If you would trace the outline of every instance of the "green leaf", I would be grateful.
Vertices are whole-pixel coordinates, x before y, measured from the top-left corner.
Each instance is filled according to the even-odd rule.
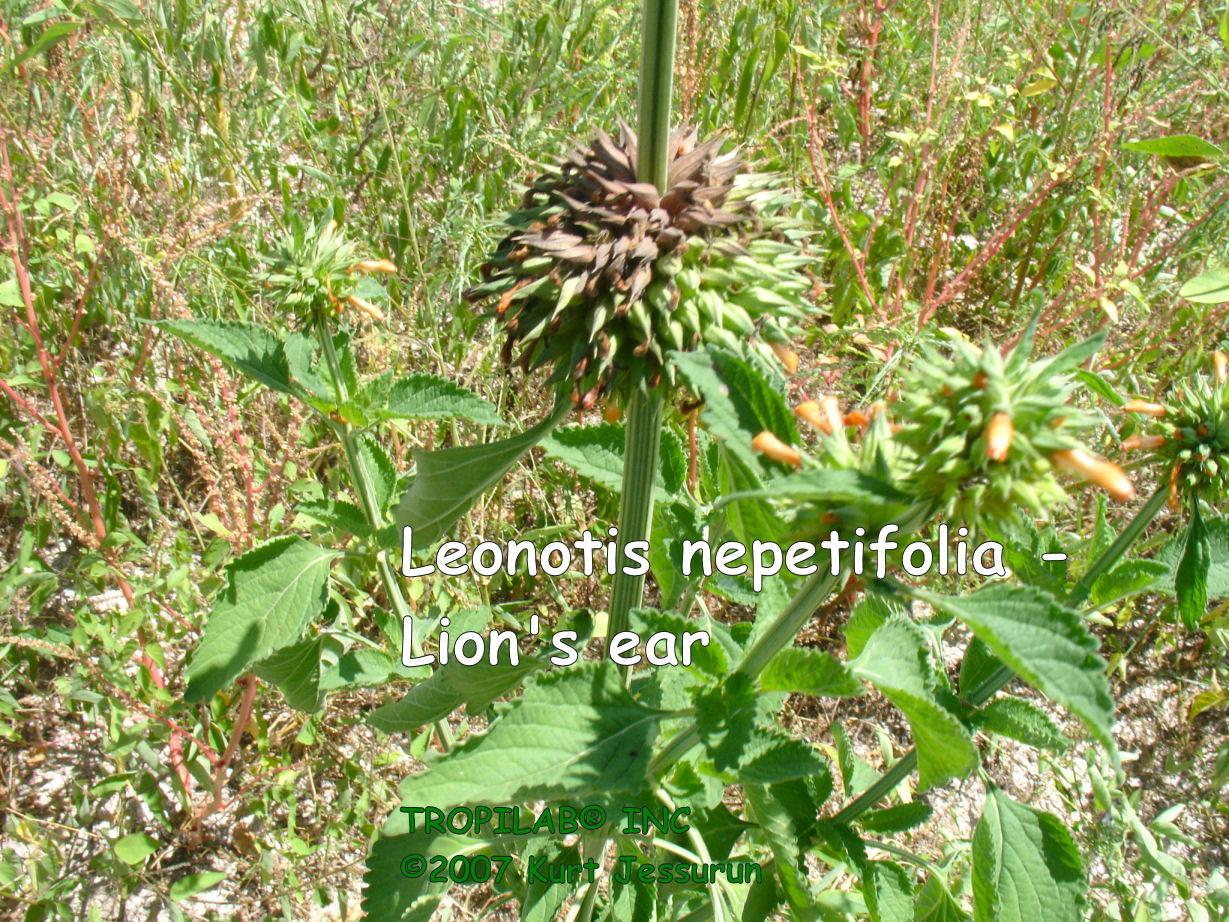
[[[779,918],[773,915],[783,898],[772,874],[767,874],[758,882],[752,883],[743,904],[739,922],[767,922],[770,916]]]
[[[278,650],[258,663],[253,670],[259,678],[279,688],[285,696],[288,704],[295,710],[310,714],[319,710],[325,698],[325,693],[321,686],[322,658],[326,650],[331,648],[334,655],[340,652],[340,641],[321,635]]]
[[[659,450],[660,474],[668,499],[678,499],[684,488],[688,471],[689,456],[680,438],[671,429],[663,429]]]
[[[1003,521],[994,523],[995,538],[1004,549],[1004,563],[1010,570],[1016,582],[1033,586],[1061,598],[1066,596],[1070,584],[1068,559],[1064,558],[1047,561],[1042,558],[1051,553],[1065,555],[1068,550],[1061,545],[1057,532],[1051,524],[1039,529],[1031,520],[1023,519],[1018,521]]]
[[[198,320],[163,320],[154,325],[208,352],[239,371],[275,390],[289,394],[296,394],[297,390],[292,385],[283,343],[272,331],[253,324]]]
[[[760,688],[765,691],[779,691],[823,697],[848,697],[863,694],[863,688],[845,664],[828,653],[808,648],[788,647],[779,652],[766,666],[760,677]]]
[[[119,838],[112,843],[112,848],[117,857],[126,864],[133,866],[139,865],[149,856],[161,847],[159,841],[144,833],[134,833]]]
[[[642,785],[661,712],[635,701],[625,687],[621,672],[609,661],[585,664],[538,678],[482,735],[473,736],[422,774],[403,781],[401,795],[414,804],[510,803],[562,797],[580,798],[629,790]]]
[[[1229,269],[1215,269],[1203,273],[1185,282],[1179,291],[1179,296],[1190,302],[1204,304],[1219,304],[1229,301]]]
[[[604,489],[618,493],[622,488],[624,457],[625,424],[619,423],[605,423],[591,426],[575,426],[558,429],[550,433],[542,440],[541,445],[547,456],[565,463],[581,475]],[[658,502],[668,501],[677,495],[679,484],[675,471],[666,469],[665,462],[675,461],[683,455],[677,436],[667,431],[662,433],[662,451],[659,456],[659,467],[653,480]]]
[[[1123,397],[1105,378],[1101,372],[1093,372],[1086,369],[1077,369],[1072,373],[1076,379],[1101,399],[1114,406],[1122,406],[1125,401]]]
[[[647,640],[656,633],[668,633],[678,638],[681,647],[681,639],[685,634],[705,631],[704,622],[692,620],[672,613],[663,613],[656,609],[636,607],[629,614],[629,628]],[[728,658],[719,640],[709,629],[709,642],[703,646],[697,644],[692,646],[692,668],[718,679],[724,679],[730,671]]]
[[[756,694],[750,677],[742,673],[733,673],[720,686],[699,689],[695,694],[695,713],[697,730],[709,757],[718,771],[727,771],[739,768],[758,732],[757,725],[767,723],[773,709],[767,697]]]
[[[1207,609],[1208,599],[1208,576],[1211,566],[1212,553],[1209,532],[1202,519],[1198,499],[1192,504],[1192,513],[1188,529],[1185,550],[1176,572],[1175,585],[1179,612],[1184,626],[1189,630],[1197,630]]]
[[[1209,601],[1229,597],[1229,519],[1219,517],[1203,519],[1201,514],[1202,524],[1206,530],[1209,542],[1210,560],[1206,578]],[[1175,584],[1177,571],[1189,540],[1189,533],[1178,534],[1159,551],[1154,559],[1166,565],[1170,570],[1158,588],[1170,594],[1176,594]]]
[[[327,413],[336,408],[339,399],[331,378],[320,373],[322,358],[317,338],[304,332],[292,332],[287,337],[283,347],[291,379],[298,387],[304,399],[321,412]]]
[[[67,38],[83,24],[81,22],[55,22],[48,25],[33,43],[19,54],[10,64],[10,69],[15,69],[34,56],[49,49]]]
[[[928,654],[924,638],[916,625],[898,617],[887,622],[872,634],[859,657],[850,664],[854,674],[874,684],[908,719],[917,747],[920,790],[925,790],[954,777],[962,777],[978,765],[977,751],[961,722],[935,700],[931,686]]]
[[[883,834],[890,834],[902,832],[915,828],[928,820],[933,812],[931,806],[919,801],[912,801],[864,814],[857,821],[865,831]]]
[[[338,658],[336,662],[322,669],[320,688],[326,691],[341,688],[359,688],[385,684],[392,678],[399,678],[406,670],[386,652],[368,648],[359,648],[347,652]],[[428,667],[415,667],[425,671]]]
[[[866,789],[879,779],[879,771],[857,755],[847,732],[840,722],[832,722],[830,729],[838,756],[837,762],[840,770],[845,799],[851,799]]]
[[[382,445],[369,433],[360,433],[354,440],[357,451],[374,489],[376,505],[381,512],[387,507],[395,492],[398,478],[394,464]]]
[[[464,704],[470,714],[479,713],[490,701],[515,687],[527,675],[543,665],[537,659],[528,658],[514,666],[509,663],[490,664],[487,660],[467,667],[452,661],[434,672],[431,677],[417,684],[400,700],[380,707],[369,715],[368,720],[375,727],[389,733],[412,731],[446,717]]]
[[[417,453],[415,457],[417,472],[414,480],[396,508],[396,524],[398,529],[408,526],[413,527],[413,548],[431,547],[465,513],[479,496],[503,477],[525,453],[537,444],[568,415],[571,409],[570,401],[561,398],[547,418],[532,428],[511,438],[481,445],[469,446]]]
[[[442,678],[443,670],[438,670],[429,678],[416,684],[400,700],[383,705],[368,715],[367,720],[374,727],[388,733],[411,732],[448,716],[463,703],[464,695],[452,683]]]
[[[913,922],[914,910],[913,885],[909,875],[899,864],[886,861],[873,861],[868,863],[862,889],[866,900],[869,913],[873,922]]]
[[[227,569],[227,585],[213,605],[200,644],[187,669],[188,683],[184,695],[187,701],[204,701],[275,650],[296,643],[308,623],[323,611],[327,600],[328,570],[337,553],[319,548],[300,538],[292,535],[271,541],[235,559]]]
[[[809,883],[805,857],[807,846],[814,836],[816,824],[816,809],[802,781],[795,781],[768,787],[751,784],[744,787],[744,801],[751,818],[760,826],[760,832],[773,852],[776,875],[793,916],[798,919],[813,918],[814,897]]]
[[[661,607],[669,609],[677,605],[686,589],[700,578],[698,574],[684,577],[683,572],[683,546],[686,541],[697,541],[703,539],[703,525],[698,510],[683,501],[666,502],[655,502],[648,554],[652,573],[661,594]],[[669,444],[669,440],[663,439],[662,446]]]
[[[848,657],[852,659],[859,655],[872,634],[893,615],[908,617],[908,610],[900,600],[884,595],[869,592],[854,605],[850,616],[843,629],[845,636]]]
[[[295,514],[322,524],[339,533],[361,536],[369,535],[372,530],[363,512],[352,503],[335,499],[306,501],[295,508]]]
[[[602,922],[652,922],[656,919],[657,885],[654,881],[642,881],[634,877],[626,882],[614,881],[611,886],[611,896],[605,907],[601,918]]]
[[[490,402],[447,379],[429,373],[417,373],[397,381],[390,390],[386,406],[376,412],[377,418],[427,420],[434,419],[463,418],[482,425],[507,425]]]
[[[728,860],[745,834],[754,829],[753,825],[732,812],[721,800],[720,795],[715,806],[693,810],[688,822],[692,831],[699,834],[707,845],[710,857],[714,861]],[[671,832],[667,837],[677,844],[686,847],[691,838],[687,832]]]
[[[1001,665],[1000,661],[992,654],[984,642],[975,636],[968,645],[961,663],[958,679],[958,688],[962,696],[969,697],[996,673]]]
[[[368,715],[369,723],[386,732],[412,732],[423,726],[444,718],[463,705],[471,715],[481,713],[495,700],[517,686],[529,674],[548,665],[556,651],[548,638],[544,638],[539,652],[512,664],[508,647],[500,645],[498,662],[492,664],[489,659],[467,666],[453,660],[436,669],[428,678],[414,686],[401,700],[384,705]],[[465,630],[482,630],[492,616],[487,607],[454,611],[450,615],[454,637]],[[575,644],[582,647],[592,631],[591,616],[576,612],[571,618],[558,624],[556,629],[576,632]]]
[[[11,307],[24,307],[24,301],[18,285],[18,281],[15,277],[7,279],[0,283],[0,305]]]
[[[807,741],[794,738],[770,728],[759,728],[741,754],[737,768],[733,773],[737,783],[772,784],[804,778],[815,778],[829,773],[828,763]]]
[[[1036,588],[994,584],[963,597],[950,597],[915,588],[908,593],[965,622],[1002,662],[1039,690],[1074,713],[1109,752],[1116,766],[1120,757],[1112,734],[1113,706],[1105,673],[1105,662],[1096,652],[1099,642],[1088,631],[1079,614]]]
[[[1018,698],[1006,697],[994,700],[972,715],[970,721],[974,728],[990,733],[1008,737],[1038,748],[1061,751],[1067,748],[1071,742],[1050,716],[1029,702]]]
[[[196,874],[190,874],[176,880],[169,888],[169,895],[172,901],[179,902],[212,888],[228,877],[229,873],[218,871],[212,871]]]
[[[1195,157],[1211,159],[1223,156],[1223,152],[1216,146],[1196,136],[1187,134],[1179,134],[1149,139],[1126,142],[1121,146],[1127,150],[1169,157]]]
[[[769,430],[787,444],[796,444],[799,440],[793,416],[782,395],[772,388],[750,364],[728,352],[710,347],[702,351],[671,354],[671,360],[692,388],[705,402],[701,417],[710,432],[733,455],[752,470],[767,471],[780,466],[751,449],[751,440],[762,431]]]
[[[1031,374],[1047,374],[1055,376],[1071,371],[1086,363],[1090,359],[1102,348],[1109,332],[1104,328],[1088,338],[1074,343],[1051,357],[1039,360]]]
[[[1076,922],[1083,918],[1086,882],[1078,849],[1068,830],[1058,818],[1017,803],[993,787],[988,794],[973,839],[972,868],[975,922],[1033,922],[1044,920]]]
[[[756,538],[766,541],[783,540],[785,532],[782,520],[769,502],[763,499],[744,499],[727,504],[723,509],[731,531],[731,536],[750,546]],[[759,469],[742,460],[723,443],[718,446],[717,492],[724,497],[734,494],[752,495],[764,485]]]
[[[394,810],[373,846],[367,862],[362,899],[362,907],[365,918],[382,922],[429,922],[449,887],[447,882],[431,881],[429,872],[410,878],[402,874],[402,863],[408,855],[421,855],[429,863],[433,857],[440,856],[447,858],[490,851],[498,837],[483,838],[423,832],[421,818],[416,819],[416,832],[410,833],[408,815]]]
[[[529,847],[523,856],[527,866],[532,861],[542,861],[541,872],[548,879],[544,882],[537,875],[527,883],[525,895],[521,903],[519,922],[555,922],[564,903],[577,887],[567,882],[566,868],[580,864],[581,856],[575,845],[564,847],[561,843],[548,841]]]
[[[1090,592],[1090,600],[1095,608],[1101,608],[1149,590],[1158,584],[1170,571],[1170,567],[1156,560],[1127,560],[1112,569],[1095,580]]]
[[[726,494],[714,505],[718,508],[727,503],[748,499],[790,500],[796,503],[839,503],[857,506],[865,515],[872,515],[873,509],[886,509],[889,516],[899,513],[910,498],[885,481],[860,471],[838,470],[804,471],[772,480],[762,487]]]
[[[1182,862],[1165,851],[1150,830],[1143,824],[1135,810],[1128,805],[1124,805],[1128,820],[1136,845],[1139,850],[1139,864],[1154,869],[1170,881],[1178,885],[1180,891],[1189,892],[1188,883]]]
[[[140,23],[143,18],[140,8],[127,0],[97,0],[84,4],[85,8],[98,15],[100,11],[104,11],[124,21],[132,23]],[[105,20],[106,16],[99,16]]]
[[[949,892],[943,879],[932,872],[918,894],[914,912],[914,922],[965,922],[967,915]]]

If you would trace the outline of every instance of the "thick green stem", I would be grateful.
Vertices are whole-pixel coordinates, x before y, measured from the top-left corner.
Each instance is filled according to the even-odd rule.
[[[593,879],[589,883],[576,916],[576,922],[592,922],[594,915],[599,888],[597,880]],[[582,853],[587,860],[592,859],[597,861],[599,865],[603,863],[608,840],[603,837],[586,837],[581,841]]]
[[[1123,530],[1111,545],[1088,569],[1072,592],[1071,601],[1078,603],[1086,599],[1095,581],[1112,567],[1140,537],[1145,529],[1160,512],[1167,499],[1167,485],[1158,488],[1127,526]]]
[[[652,182],[661,192],[666,188],[668,157],[667,143],[669,139],[678,0],[645,0],[643,7],[638,120],[638,152],[637,175],[641,181]]]
[[[654,495],[654,481],[658,466],[664,402],[658,394],[645,395],[637,391],[632,396],[627,413],[624,463],[618,541],[619,566],[613,579],[608,630],[608,638],[628,628],[630,610],[641,603],[645,578],[644,574],[634,575],[624,572],[628,564],[624,551],[629,542],[650,540]]]
[[[658,467],[664,402],[660,394],[635,391],[630,399],[627,413],[622,494],[618,541],[618,568],[613,580],[608,629],[608,638],[628,629],[628,612],[642,602],[645,575],[633,576],[624,572],[628,563],[624,550],[630,542],[649,540],[652,520],[654,480]],[[667,179],[668,145],[678,0],[645,0],[643,9],[638,124],[638,177],[664,191]]]
[[[1078,603],[1086,599],[1095,580],[1113,566],[1139,537],[1160,511],[1166,501],[1167,487],[1162,487],[1157,490],[1110,546],[1089,568],[1071,592],[1071,601]],[[833,817],[834,821],[840,823],[851,822],[886,796],[917,767],[917,752],[913,748],[873,784]],[[1011,681],[1015,674],[1006,666],[1002,664],[964,699],[973,707],[977,707],[989,700]]]
[[[841,577],[821,568],[815,575],[811,576],[787,606],[759,636],[744,655],[736,670],[753,677],[758,675],[775,655],[793,642],[798,633],[824,601],[828,598],[838,585]]]
[[[349,424],[333,422],[333,427],[342,446],[350,473],[368,524],[377,530],[384,522],[374,485]],[[381,549],[376,553],[377,567],[381,581],[398,621],[403,624],[411,612],[402,592],[397,576],[388,559],[386,549]],[[318,337],[339,402],[345,403],[349,398],[348,389],[342,373],[330,332],[324,322],[317,326]],[[442,747],[446,752],[452,745],[451,733],[445,721],[437,721],[435,727]],[[412,641],[412,654],[421,655],[421,644],[416,636]]]

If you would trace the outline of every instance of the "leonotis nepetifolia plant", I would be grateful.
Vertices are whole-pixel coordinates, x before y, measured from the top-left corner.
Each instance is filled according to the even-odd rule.
[[[403,811],[392,812],[369,857],[363,906],[372,919],[426,919],[442,905],[454,866],[518,900],[523,919],[764,919],[783,906],[792,918],[845,917],[863,906],[875,920],[936,914],[960,919],[961,879],[970,880],[976,920],[1077,919],[1084,904],[1084,872],[1074,840],[1057,818],[1012,801],[980,767],[979,732],[1058,750],[1071,743],[1048,716],[1023,698],[994,696],[1017,676],[1075,714],[1117,766],[1106,669],[1081,611],[1093,583],[1113,567],[1155,511],[1151,502],[1072,585],[1063,574],[1042,588],[1012,577],[955,597],[899,578],[852,583],[849,556],[799,582],[782,575],[756,597],[745,580],[683,574],[679,546],[685,540],[773,542],[892,523],[904,536],[924,533],[946,516],[1013,518],[1024,532],[1063,500],[1058,469],[1073,471],[1124,500],[1134,492],[1121,470],[1084,446],[1089,419],[1073,405],[1071,371],[1096,353],[1099,337],[1047,359],[1031,359],[1032,334],[1007,355],[954,340],[904,366],[897,404],[842,414],[833,397],[789,409],[769,368],[746,346],[777,343],[788,372],[797,361],[779,339],[803,292],[801,230],[772,241],[773,211],[740,208],[740,177],[717,147],[668,130],[675,3],[647,0],[644,8],[639,130],[616,143],[603,134],[532,184],[471,298],[491,302],[507,362],[550,367],[562,399],[544,422],[505,441],[416,455],[416,478],[397,509],[398,524],[413,525],[416,547],[433,545],[480,494],[570,413],[610,393],[627,406],[627,424],[570,427],[547,449],[599,484],[610,481],[583,449],[624,450],[619,541],[648,539],[662,607],[642,608],[643,577],[614,576],[606,637],[627,629],[681,635],[701,623],[713,640],[692,664],[626,672],[599,658],[553,671],[546,657],[443,669],[373,716],[384,728],[411,730],[463,707],[488,725],[402,783]],[[773,717],[787,694],[835,698],[860,695],[871,685],[903,712],[917,745],[872,781],[835,724],[830,752],[785,732]],[[979,770],[987,792],[969,860],[942,867],[884,838],[927,820],[926,789]],[[409,826],[413,810],[516,804],[532,810],[602,806],[612,821],[565,839],[550,827],[528,834]],[[663,452],[663,405],[684,386],[701,409],[695,484],[687,489]],[[845,633],[846,657],[793,645],[815,611],[844,591],[859,600]],[[667,855],[698,871],[681,879],[568,880],[568,868],[627,856],[662,861]],[[689,830],[627,830],[619,821],[625,810],[691,810]],[[751,857],[763,861],[763,879],[737,884],[697,872],[715,862]],[[697,603],[703,592],[756,607],[755,623],[723,624]],[[860,881],[860,903],[842,908],[813,882],[816,861],[831,882],[844,872]],[[957,622],[973,636],[956,677],[939,666]],[[794,413],[821,431],[815,455],[802,451]],[[589,630],[585,612],[563,613],[558,626]],[[769,270],[746,262],[762,232],[760,257],[781,260]],[[913,615],[909,601],[925,603],[929,615]]]
[[[1066,497],[1055,474],[1071,470],[1124,501],[1134,493],[1121,471],[1085,446],[1089,418],[1073,405],[1073,370],[1096,354],[1101,337],[1034,360],[1031,329],[1008,354],[956,338],[903,363],[894,404],[842,413],[834,396],[789,408],[768,353],[794,372],[789,321],[808,312],[805,237],[772,181],[739,172],[719,143],[668,130],[675,4],[648,0],[645,15],[639,128],[603,136],[533,183],[472,297],[491,299],[507,360],[550,369],[557,405],[538,426],[501,441],[415,453],[409,488],[377,436],[386,420],[456,416],[498,425],[491,406],[438,377],[379,374],[361,381],[346,327],[355,311],[378,320],[380,287],[358,279],[391,266],[359,259],[330,223],[295,230],[262,281],[302,322],[287,336],[253,324],[172,321],[161,325],[314,410],[343,451],[352,497],[326,497],[297,511],[326,529],[318,543],[290,534],[233,560],[189,671],[189,697],[207,699],[248,669],[283,689],[297,708],[318,709],[328,688],[408,677],[422,680],[368,718],[390,732],[434,726],[440,752],[401,785],[402,807],[602,808],[607,818],[572,838],[551,825],[520,832],[409,826],[409,812],[393,811],[369,856],[363,908],[375,920],[431,919],[456,879],[481,883],[518,902],[522,919],[764,920],[781,908],[793,919],[963,917],[962,894],[970,890],[975,920],[1079,919],[1085,903],[1084,866],[1070,831],[1056,818],[1007,797],[983,766],[978,740],[994,735],[1053,750],[1072,744],[1048,714],[1023,697],[995,695],[1017,677],[1067,709],[1118,766],[1105,665],[1085,621],[1091,587],[1116,564],[1159,507],[1160,490],[1076,580],[1050,570],[1044,587],[1013,575],[956,596],[906,580],[895,566],[885,579],[852,581],[850,556],[799,581],[781,573],[757,596],[745,580],[684,573],[678,561],[681,541],[784,542],[895,525],[902,537],[923,536],[947,518],[1017,520],[1016,556],[1059,548],[1033,525]],[[601,657],[560,669],[531,647],[521,659],[406,673],[384,650],[359,660],[348,610],[363,575],[374,571],[394,617],[376,618],[393,646],[409,609],[388,555],[399,546],[389,524],[413,526],[413,548],[429,547],[447,533],[477,497],[573,413],[609,394],[627,408],[626,425],[570,426],[547,449],[601,485],[610,474],[576,445],[623,457],[619,542],[647,539],[662,605],[643,608],[643,576],[615,575],[605,632],[588,611],[558,612],[554,628],[608,638],[626,629],[679,636],[701,626],[712,638],[690,664],[624,671]],[[838,718],[822,745],[785,731],[775,717],[787,695],[837,699],[863,695],[873,687],[902,712],[916,745],[879,772],[856,756]],[[987,792],[969,851],[938,864],[892,838],[928,820],[927,790],[977,772]],[[700,407],[695,486],[684,489],[663,408],[684,392]],[[842,654],[794,645],[815,612],[840,596],[853,603]],[[604,869],[621,857],[658,863],[676,861],[675,878],[568,879],[582,859]],[[626,810],[689,815],[688,827],[626,828]],[[723,598],[755,608],[755,621],[726,625],[703,605]],[[461,707],[487,724],[455,745],[446,720]],[[763,875],[736,881],[710,871],[714,864],[755,859]],[[804,449],[796,418],[818,430],[814,451]],[[942,666],[953,643],[962,647],[954,675]]]

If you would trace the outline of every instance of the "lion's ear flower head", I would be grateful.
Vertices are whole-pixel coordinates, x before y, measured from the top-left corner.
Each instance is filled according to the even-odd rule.
[[[590,145],[572,151],[556,168],[532,179],[519,208],[506,218],[507,235],[481,269],[484,281],[465,292],[469,301],[486,303],[504,333],[504,364],[518,363],[525,373],[542,366],[552,366],[551,382],[572,381],[573,400],[583,411],[607,396],[622,402],[633,389],[649,390],[674,379],[666,355],[710,343],[737,351],[749,343],[793,373],[799,360],[788,344],[793,321],[813,310],[805,296],[812,284],[799,270],[813,261],[803,250],[807,232],[785,212],[793,201],[773,177],[745,172],[737,151],[722,153],[720,136],[699,143],[694,129],[680,128],[670,137],[667,187],[663,192],[636,177],[637,137],[623,124],[617,141],[601,130]]]
[[[1032,361],[1027,340],[1005,355],[991,341],[978,348],[952,330],[943,345],[925,347],[902,371],[896,400],[889,407],[877,401],[864,410],[842,411],[835,395],[801,402],[794,409],[795,416],[818,433],[813,455],[783,444],[769,433],[761,433],[752,446],[762,454],[796,469],[857,472],[882,493],[877,508],[867,500],[855,504],[827,489],[785,511],[794,537],[814,537],[831,529],[876,528],[889,522],[915,522],[933,515],[974,527],[983,521],[1015,518],[1025,513],[1040,517],[1068,499],[1058,474],[1072,474],[1106,491],[1114,500],[1128,501],[1136,492],[1121,467],[1092,453],[1080,440],[1093,421],[1087,413],[1067,403],[1075,386],[1067,373],[1091,353],[1087,344],[1078,344],[1055,356]]]
[[[329,219],[313,229],[295,220],[288,235],[268,262],[270,267],[259,279],[271,292],[279,304],[294,313],[304,327],[328,317],[335,317],[349,311],[360,317],[376,322],[384,322],[385,316],[378,303],[388,297],[384,288],[369,276],[396,274],[396,267],[389,259],[368,259],[359,256],[357,246],[343,236],[335,220]]]
[[[1144,450],[1166,471],[1170,506],[1176,510],[1197,498],[1215,501],[1229,494],[1229,359],[1223,351],[1218,350],[1213,353],[1213,373],[1211,377],[1200,373],[1182,382],[1170,392],[1164,402],[1136,399],[1125,402],[1122,409],[1137,419],[1146,432],[1135,433],[1122,441],[1122,448],[1127,451]]]

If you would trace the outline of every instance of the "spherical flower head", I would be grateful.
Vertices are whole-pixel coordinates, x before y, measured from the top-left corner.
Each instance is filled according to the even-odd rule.
[[[736,152],[721,153],[721,137],[698,143],[695,132],[682,127],[670,138],[667,188],[663,192],[636,177],[637,136],[623,124],[618,142],[604,132],[531,183],[519,208],[505,219],[509,232],[481,270],[484,281],[465,292],[468,300],[485,303],[504,333],[503,360],[510,366],[515,360],[525,372],[549,365],[551,382],[570,382],[575,403],[585,410],[607,395],[623,401],[635,388],[645,391],[674,382],[668,354],[712,343],[739,351],[752,339],[790,368],[790,357],[780,349],[793,330],[789,322],[812,309],[804,297],[811,284],[798,270],[812,261],[803,252],[804,231],[784,213],[791,201],[774,178],[742,172],[742,161]]]
[[[910,450],[915,464],[904,480],[906,489],[920,497],[930,497],[950,520],[975,523],[982,519],[1014,518],[1024,511],[1042,517],[1068,497],[1055,475],[1055,468],[1070,471],[1107,489],[1117,499],[1127,499],[1134,490],[1118,468],[1083,449],[1080,436],[1092,425],[1091,416],[1068,403],[1074,384],[1066,372],[1088,356],[1078,345],[1054,357],[1033,361],[1028,356],[1028,338],[1005,356],[991,341],[977,347],[953,331],[949,331],[945,349],[929,347],[905,369],[892,415],[902,426],[895,439]]]
[[[390,260],[360,259],[356,245],[342,237],[335,220],[328,219],[313,229],[292,216],[289,233],[279,245],[274,255],[268,258],[269,269],[260,278],[278,303],[292,312],[304,328],[349,310],[357,315],[378,322],[385,317],[377,304],[388,296],[383,286],[368,277],[366,273],[391,274],[397,270]]]
[[[1123,447],[1128,450],[1149,448],[1152,460],[1164,467],[1169,487],[1169,503],[1176,509],[1198,497],[1213,503],[1229,494],[1229,378],[1225,353],[1217,351],[1213,357],[1213,376],[1199,375],[1178,385],[1162,404],[1134,399],[1124,404],[1124,410],[1144,420],[1145,432],[1124,440]]]
[[[1100,338],[1077,344],[1052,357],[1035,361],[1029,359],[1030,334],[1005,357],[992,342],[978,348],[953,331],[945,348],[928,347],[905,368],[899,388],[900,397],[890,408],[879,401],[865,408],[843,411],[835,395],[801,402],[794,409],[795,417],[817,435],[810,451],[786,444],[768,431],[755,436],[751,448],[782,466],[782,477],[771,482],[757,494],[778,501],[786,540],[820,541],[834,531],[844,540],[876,534],[889,524],[908,534],[935,518],[976,529],[985,520],[1018,518],[1023,510],[1042,517],[1067,498],[1055,472],[1073,474],[1104,489],[1117,501],[1131,498],[1135,491],[1122,469],[1083,448],[1079,436],[1093,424],[1089,415],[1067,403],[1074,386],[1068,373],[1094,353]]]

